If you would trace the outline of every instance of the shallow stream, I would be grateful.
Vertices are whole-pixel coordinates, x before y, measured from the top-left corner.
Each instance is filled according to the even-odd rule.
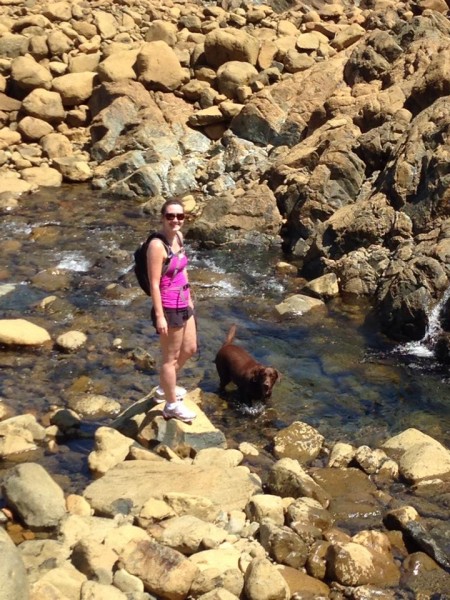
[[[279,274],[274,266],[284,258],[277,244],[265,250],[257,246],[232,246],[205,251],[188,242],[191,278],[197,301],[200,353],[189,364],[180,383],[188,387],[199,386],[204,393],[204,410],[216,426],[223,430],[231,444],[247,440],[264,449],[269,449],[274,432],[299,419],[319,429],[328,441],[340,440],[373,446],[407,427],[417,427],[450,447],[450,390],[448,372],[430,356],[418,356],[417,347],[400,348],[379,334],[367,303],[333,301],[324,309],[285,321],[276,317],[272,307],[296,289],[292,281]],[[26,318],[48,329],[54,340],[59,334],[76,328],[88,334],[87,347],[75,354],[64,354],[52,347],[38,350],[2,349],[0,353],[0,398],[18,414],[31,411],[40,418],[54,405],[65,406],[72,391],[99,393],[118,400],[123,409],[146,394],[157,382],[156,370],[140,366],[132,358],[139,347],[158,358],[158,340],[149,321],[150,302],[137,286],[131,268],[132,251],[149,230],[157,226],[134,200],[113,200],[101,197],[82,185],[39,192],[20,201],[20,208],[0,216],[0,318]],[[275,366],[283,375],[267,406],[250,409],[235,402],[232,391],[219,397],[213,359],[232,322],[237,324],[237,340],[261,362]],[[79,440],[38,458],[52,471],[63,476],[66,488],[77,490],[88,477],[86,466],[87,443]],[[59,299],[47,309],[42,307],[42,300],[54,294]],[[94,429],[97,422],[85,425]]]

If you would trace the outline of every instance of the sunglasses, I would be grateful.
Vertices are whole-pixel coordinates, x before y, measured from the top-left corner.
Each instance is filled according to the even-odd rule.
[[[175,214],[177,213],[165,213],[164,218],[169,221],[173,221],[176,219],[179,221],[183,221],[185,218],[185,214],[183,213]]]

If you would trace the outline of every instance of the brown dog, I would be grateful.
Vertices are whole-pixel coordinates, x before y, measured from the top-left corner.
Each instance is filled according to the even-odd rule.
[[[220,388],[223,389],[227,384],[231,382],[235,383],[238,388],[240,398],[245,402],[250,403],[254,400],[268,400],[271,396],[273,387],[275,383],[280,377],[280,373],[275,368],[264,366],[256,361],[246,350],[232,343],[234,339],[236,331],[236,326],[232,325],[228,333],[226,340],[216,355],[215,362],[220,381]]]

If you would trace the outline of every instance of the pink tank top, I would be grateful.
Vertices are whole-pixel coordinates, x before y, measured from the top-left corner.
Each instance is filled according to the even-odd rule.
[[[182,251],[177,254],[173,254],[168,267],[160,282],[161,297],[163,307],[168,308],[185,308],[189,305],[190,293],[185,269],[188,263],[187,255]]]

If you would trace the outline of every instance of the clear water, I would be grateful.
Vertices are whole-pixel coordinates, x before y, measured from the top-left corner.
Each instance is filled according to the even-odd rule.
[[[278,318],[272,308],[287,295],[296,291],[296,282],[277,273],[275,265],[284,258],[277,244],[270,248],[231,245],[206,251],[188,242],[191,278],[197,301],[200,353],[186,368],[182,384],[200,387],[204,393],[204,410],[233,443],[248,440],[263,448],[269,446],[274,432],[298,419],[317,427],[330,442],[338,439],[371,446],[408,427],[416,427],[450,446],[450,394],[447,369],[436,363],[431,352],[418,353],[412,346],[396,346],[380,334],[367,302],[332,301],[324,311],[313,312],[285,321]],[[46,328],[54,338],[66,331],[79,328],[89,336],[85,349],[71,356],[52,348],[33,350],[3,348],[0,352],[0,397],[18,413],[31,411],[41,419],[51,406],[65,406],[74,388],[106,395],[118,400],[124,408],[147,393],[157,382],[157,372],[138,367],[129,354],[139,347],[158,358],[158,340],[149,321],[150,302],[136,286],[131,267],[132,251],[156,223],[143,213],[139,202],[101,197],[84,187],[71,186],[22,198],[19,209],[3,214],[0,221],[0,318],[26,318]],[[232,392],[218,397],[217,380],[213,359],[232,322],[237,323],[237,340],[261,362],[275,366],[283,375],[267,406],[247,407],[238,404]],[[78,440],[43,458],[52,469],[70,473],[73,480],[85,470],[86,443]],[[54,295],[60,300],[51,311],[39,308],[42,299]]]

